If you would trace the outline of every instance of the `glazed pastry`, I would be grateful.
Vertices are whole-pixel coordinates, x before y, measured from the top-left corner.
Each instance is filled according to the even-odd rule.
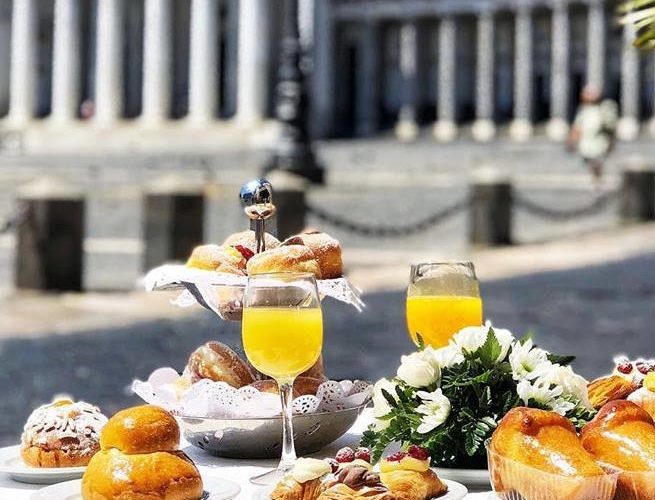
[[[137,500],[199,500],[203,494],[203,484],[198,470],[192,461],[182,452],[178,451],[180,432],[177,422],[171,414],[156,406],[144,405],[120,411],[110,419],[101,434],[101,449],[90,462],[82,479],[82,499],[87,500],[105,500],[114,499]]]
[[[339,500],[358,499],[383,500],[395,500],[400,497],[395,496],[382,482],[379,475],[370,469],[370,464],[362,464],[354,463],[344,465],[336,471],[326,490],[317,498],[320,500]]]
[[[492,480],[495,491],[515,491],[526,498],[534,497],[537,490],[539,498],[611,500],[613,493],[611,481],[594,459],[583,447],[578,439],[575,428],[570,421],[556,413],[537,409],[519,407],[509,411],[494,432],[489,449],[493,472]],[[538,471],[559,476],[556,481],[544,481]],[[598,481],[587,481],[588,478],[598,478]]]
[[[322,460],[307,458],[299,458],[294,467],[277,485],[271,494],[271,500],[316,500],[324,490],[326,486],[322,479],[331,472],[331,466]]]
[[[221,246],[210,244],[196,247],[193,251],[186,264],[189,267],[206,270],[232,274],[245,275],[247,258],[236,248],[229,246]]]
[[[411,446],[407,452],[399,452],[392,455],[383,460],[380,465],[381,477],[383,484],[392,491],[398,500],[428,500],[441,495],[447,491],[447,487],[430,468],[430,458],[426,450],[417,446]]]
[[[247,230],[239,233],[235,233],[227,237],[223,244],[223,245],[232,246],[241,245],[249,249],[254,252],[256,251],[256,243],[255,232],[251,230]],[[280,246],[280,242],[276,237],[269,233],[265,233],[264,236],[266,250],[276,248]]]
[[[322,277],[320,267],[311,249],[305,246],[299,245],[291,245],[277,248],[260,253],[251,258],[247,264],[247,272],[249,275],[261,273],[292,272],[301,272],[314,274],[318,280]]]
[[[202,379],[209,379],[215,381],[223,381],[235,388],[239,388],[254,382],[255,378],[248,364],[243,360],[231,349],[225,344],[213,341],[210,341],[196,349],[190,356],[185,371],[185,376],[189,377],[192,383]]]
[[[638,384],[631,379],[624,378],[616,375],[613,375],[595,380],[588,385],[589,400],[595,409],[599,409],[610,401],[625,399],[638,388]]]
[[[632,393],[626,399],[636,404],[645,410],[651,417],[655,418],[655,373],[650,373],[643,379],[643,386]]]
[[[318,388],[323,381],[321,380],[300,376],[294,380],[293,389],[293,397],[296,398],[305,395],[316,395]],[[262,392],[277,394],[279,393],[277,382],[273,379],[257,380],[249,385]]]
[[[281,244],[285,246],[292,245],[303,245],[308,247],[312,250],[321,270],[322,279],[340,278],[343,274],[342,252],[340,243],[334,238],[325,233],[314,230],[307,230],[307,231],[289,238]]]
[[[612,466],[626,472],[620,475],[617,490],[617,498],[644,499],[655,499],[655,485],[650,476],[630,475],[630,472],[655,472],[655,427],[652,417],[644,410],[630,401],[612,401],[604,406],[592,421],[583,428],[580,437],[583,446],[598,462]]]
[[[100,448],[99,440],[100,431],[108,420],[97,407],[84,402],[76,402],[66,399],[59,399],[50,404],[39,407],[32,412],[25,425],[21,440],[21,457],[28,466],[44,468],[86,466]]]

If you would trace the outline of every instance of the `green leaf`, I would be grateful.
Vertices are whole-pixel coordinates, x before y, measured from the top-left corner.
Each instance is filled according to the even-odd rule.
[[[499,357],[502,351],[502,347],[497,338],[493,329],[494,328],[490,328],[485,343],[481,346],[477,352],[477,355],[484,365],[491,366],[495,364]]]
[[[398,402],[386,389],[382,389],[381,392],[386,401],[387,401],[392,408],[394,408],[398,406]]]
[[[554,354],[549,353],[547,356],[548,361],[549,361],[554,364],[558,364],[564,366],[566,366],[572,363],[576,358],[575,356],[562,356]]]
[[[532,340],[534,335],[534,331],[530,328],[519,340],[520,345],[524,345],[528,342],[526,341]]]

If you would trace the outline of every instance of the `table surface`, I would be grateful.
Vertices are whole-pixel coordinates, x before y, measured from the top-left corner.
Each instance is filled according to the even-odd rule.
[[[258,487],[250,484],[248,479],[278,465],[276,460],[246,460],[224,459],[208,455],[201,450],[186,443],[182,444],[183,449],[194,461],[199,468],[203,477],[214,477],[230,479],[240,484],[241,491],[236,500],[252,500],[254,493]],[[319,458],[334,455],[339,448],[346,446],[357,446],[362,433],[370,422],[371,416],[369,412],[365,412],[344,436],[315,455]],[[24,484],[15,481],[6,475],[0,473],[0,498],[15,500],[29,500],[33,492],[45,486],[39,485]],[[472,493],[467,496],[466,500],[487,500],[492,496],[487,492],[481,493]]]

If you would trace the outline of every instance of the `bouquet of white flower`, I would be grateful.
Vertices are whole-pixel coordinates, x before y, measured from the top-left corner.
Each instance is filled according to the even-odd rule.
[[[483,443],[490,436],[500,420],[511,409],[520,405],[554,411],[567,417],[579,428],[596,414],[588,400],[587,381],[567,366],[574,358],[553,355],[535,346],[529,336],[518,341],[509,330],[493,328],[489,322],[485,326],[465,328],[455,335],[448,346],[438,349],[423,346],[416,352],[403,357],[396,378],[379,380],[375,385],[373,398],[375,422],[364,434],[362,445],[371,448],[374,460],[378,460],[389,443],[414,444],[430,450],[433,466],[471,468],[483,468],[487,466]]]

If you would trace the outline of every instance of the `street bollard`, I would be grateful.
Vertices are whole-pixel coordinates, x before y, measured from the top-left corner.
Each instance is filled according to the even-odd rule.
[[[287,238],[302,231],[306,226],[306,213],[307,209],[306,200],[306,196],[307,182],[302,177],[283,171],[277,170],[268,174],[268,179],[271,183],[273,187],[273,201],[276,207],[276,214],[273,220],[273,224],[276,229],[275,233],[278,239],[282,241]]]
[[[620,214],[622,222],[629,223],[648,221],[655,219],[655,169],[647,164],[647,159],[636,157],[629,160],[624,167],[620,199]]]
[[[512,243],[512,188],[510,180],[493,169],[484,169],[475,172],[470,187],[469,236],[469,240],[472,245],[483,246],[493,246],[508,245]]]
[[[16,246],[14,283],[17,289],[27,289],[45,291],[82,291],[84,222],[85,216],[85,199],[83,193],[75,187],[57,179],[43,178],[19,190],[17,198],[18,209],[16,213]]]
[[[183,261],[187,259],[194,247],[202,243],[204,234],[204,196],[201,187],[194,185],[190,185],[183,179],[173,176],[167,176],[148,186],[147,191],[144,197],[143,216],[144,253],[143,260],[144,269],[147,270],[170,261]]]

